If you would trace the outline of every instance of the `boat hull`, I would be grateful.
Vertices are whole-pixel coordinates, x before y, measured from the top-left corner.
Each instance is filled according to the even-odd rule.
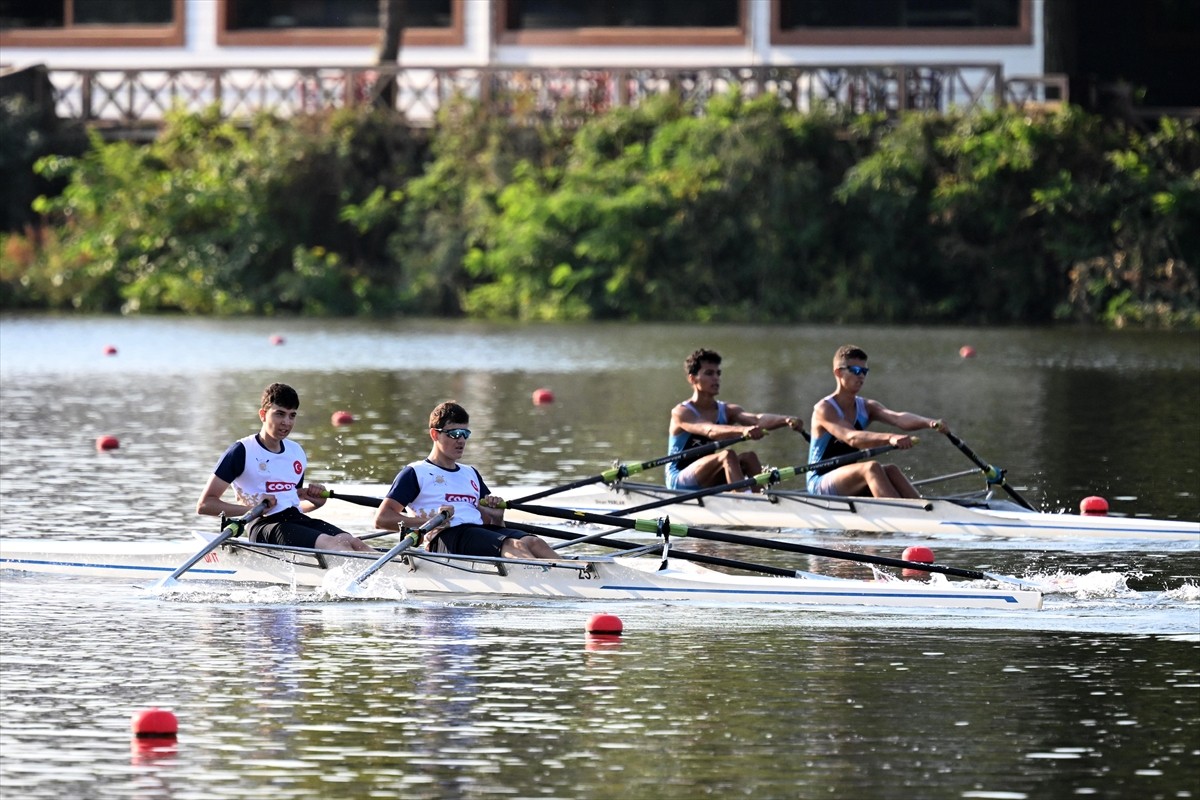
[[[802,529],[896,533],[933,536],[976,536],[1104,541],[1191,542],[1200,547],[1200,522],[1112,516],[1087,516],[1030,512],[1001,502],[1002,508],[968,505],[948,499],[892,500],[817,496],[789,489],[757,494],[722,493],[695,500],[677,502],[629,515],[636,518],[669,517],[673,523],[699,527],[744,527],[762,529]],[[672,500],[686,494],[659,486],[626,482],[612,486],[597,484],[551,495],[533,502],[599,514],[621,512],[652,501]],[[500,496],[514,500],[541,491],[540,487],[507,487]],[[505,517],[514,521],[545,522],[545,518],[510,509]]]
[[[622,601],[741,603],[803,607],[856,606],[887,608],[1034,610],[1041,608],[1041,593],[1019,588],[979,588],[963,582],[872,581],[801,577],[794,578],[732,575],[674,559],[662,570],[659,558],[635,557],[572,559],[550,562],[468,558],[418,552],[403,554],[372,575],[364,589],[382,585],[406,595],[519,597]],[[147,543],[0,539],[0,568],[70,575],[152,581],[167,576],[203,545],[200,539]],[[351,580],[373,563],[375,557],[246,544],[238,541],[221,546],[181,576],[180,581],[211,581],[317,587],[353,595]]]

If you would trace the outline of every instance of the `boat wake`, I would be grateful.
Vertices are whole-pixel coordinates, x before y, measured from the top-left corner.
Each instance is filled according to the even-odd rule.
[[[1137,597],[1139,593],[1128,586],[1128,576],[1119,572],[1094,571],[1082,574],[1060,571],[1052,573],[1038,573],[1029,576],[1025,579],[1038,585],[1045,594],[1070,596],[1080,600],[1130,598]]]

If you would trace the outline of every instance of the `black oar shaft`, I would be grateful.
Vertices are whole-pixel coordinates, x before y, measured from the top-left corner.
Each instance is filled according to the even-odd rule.
[[[973,462],[980,468],[989,483],[998,483],[1011,497],[1028,510],[1033,511],[1037,510],[1027,500],[1008,484],[1003,471],[986,462],[981,458],[960,438],[950,431],[943,432],[951,442]]]
[[[796,570],[691,552],[672,548],[670,557],[708,565],[719,566],[782,577],[797,577]],[[570,540],[585,538],[589,535],[526,524],[508,522],[505,526],[545,536]],[[604,536],[600,538],[588,539],[588,544],[630,550],[641,547],[635,543],[612,539]]]
[[[382,498],[358,495],[337,493],[333,490],[327,489],[323,495],[328,498],[336,499],[355,504],[371,507],[376,507],[380,506],[382,502]]]
[[[509,506],[529,513],[557,518],[630,528],[644,533],[664,533],[674,536],[697,538],[763,548],[908,569],[914,569],[973,579],[987,579],[987,575],[979,571],[832,549],[796,543],[696,528],[678,524],[664,524],[661,520],[644,519],[630,520],[576,510],[539,506],[510,504]]]

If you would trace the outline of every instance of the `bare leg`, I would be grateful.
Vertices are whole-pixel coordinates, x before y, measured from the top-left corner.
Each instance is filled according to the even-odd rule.
[[[501,547],[501,556],[507,558],[536,559],[558,559],[562,557],[543,540],[536,536],[526,536],[521,538],[510,538],[505,540]]]
[[[895,498],[901,496],[891,482],[883,465],[873,461],[848,465],[838,468],[830,473],[829,484],[839,496],[855,496],[867,489],[873,497]]]
[[[315,542],[317,549],[330,550],[339,550],[369,552],[374,552],[371,547],[360,539],[348,533],[343,533],[336,536],[325,534],[319,535]]]
[[[890,464],[884,467],[888,482],[892,485],[898,496],[902,497],[915,499],[921,496],[899,467]]]

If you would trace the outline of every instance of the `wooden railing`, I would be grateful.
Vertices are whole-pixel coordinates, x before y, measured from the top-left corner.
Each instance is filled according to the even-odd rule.
[[[815,110],[897,113],[906,109],[936,110],[992,108],[1002,105],[1054,104],[1067,101],[1067,79],[1057,75],[1005,79],[1000,64],[902,65],[667,68],[663,67],[577,68],[435,67],[423,68],[305,67],[259,67],[49,70],[58,116],[104,125],[131,128],[159,125],[167,111],[175,107],[196,111],[216,104],[225,117],[247,116],[264,110],[286,116],[371,103],[387,80],[396,79],[396,108],[415,124],[428,123],[443,104],[456,95],[482,100],[498,112],[519,115],[549,114],[566,102],[596,113],[617,106],[636,105],[652,95],[673,91],[690,100],[703,101],[716,94],[736,91],[748,97],[773,93],[792,108],[804,112]]]

